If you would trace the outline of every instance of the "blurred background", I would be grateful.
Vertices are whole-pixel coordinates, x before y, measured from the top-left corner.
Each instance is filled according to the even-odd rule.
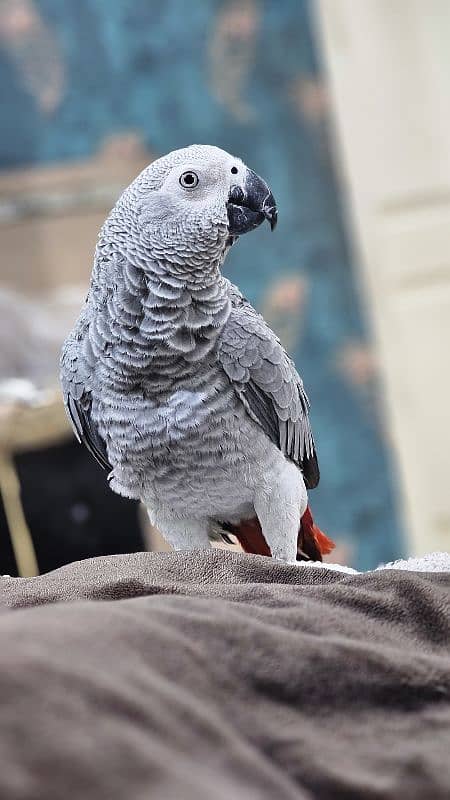
[[[0,573],[34,574],[78,558],[164,546],[149,528],[140,507],[109,492],[104,472],[74,440],[59,395],[58,361],[61,342],[75,320],[86,293],[98,229],[123,188],[152,158],[194,142],[215,144],[239,156],[268,181],[278,201],[280,223],[274,236],[262,229],[233,248],[224,270],[265,316],[294,357],[308,389],[323,479],[310,498],[317,521],[339,544],[331,559],[365,569],[396,557],[450,547],[448,352],[450,341],[450,79],[448,53],[450,6],[445,0],[365,0],[359,4],[348,0],[213,0],[186,5],[182,0],[0,0],[0,84],[3,101],[0,140]]]

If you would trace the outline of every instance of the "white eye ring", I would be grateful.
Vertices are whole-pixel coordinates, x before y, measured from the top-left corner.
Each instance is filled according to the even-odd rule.
[[[182,187],[186,189],[194,189],[198,185],[199,181],[198,175],[190,170],[183,173],[179,178],[179,182]]]

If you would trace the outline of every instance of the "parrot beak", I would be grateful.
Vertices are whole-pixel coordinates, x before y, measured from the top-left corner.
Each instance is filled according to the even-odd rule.
[[[248,168],[243,187],[235,184],[231,187],[227,206],[229,225],[229,233],[231,237],[239,236],[254,229],[267,219],[273,232],[277,222],[277,208],[273,194],[265,182],[254,172]]]

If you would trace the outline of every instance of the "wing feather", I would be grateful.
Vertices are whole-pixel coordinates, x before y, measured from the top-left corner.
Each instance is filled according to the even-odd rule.
[[[88,333],[87,326],[83,326],[80,319],[78,326],[65,342],[61,357],[61,382],[65,407],[76,437],[80,443],[84,444],[103,469],[111,470],[111,466],[108,460],[106,445],[99,433],[92,418],[91,411],[92,402],[89,387],[95,361],[87,339]]]
[[[316,451],[309,419],[309,402],[300,377],[292,361],[286,353],[279,340],[263,319],[238,291],[235,287],[230,284],[230,294],[232,302],[232,311],[221,336],[218,353],[220,363],[249,414],[286,456],[299,466],[302,471],[307,488],[313,488],[318,484],[320,476]]]

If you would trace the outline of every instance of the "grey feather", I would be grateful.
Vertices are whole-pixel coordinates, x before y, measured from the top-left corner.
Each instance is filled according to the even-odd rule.
[[[300,377],[277,337],[251,305],[242,297],[236,287],[229,287],[232,300],[232,312],[221,334],[218,346],[218,357],[238,396],[244,404],[247,410],[284,454],[301,468],[308,488],[314,488],[320,479],[316,452],[308,415],[309,402]],[[244,330],[247,336],[241,336]]]
[[[91,396],[89,390],[89,383],[90,375],[93,370],[94,357],[87,337],[71,337],[66,341],[61,358],[61,378],[63,393],[66,409],[77,439],[84,444],[92,455],[104,469],[112,469],[108,460],[105,442],[103,441],[91,416]],[[80,318],[82,330],[84,318],[82,314]],[[85,325],[85,333],[87,329]]]

